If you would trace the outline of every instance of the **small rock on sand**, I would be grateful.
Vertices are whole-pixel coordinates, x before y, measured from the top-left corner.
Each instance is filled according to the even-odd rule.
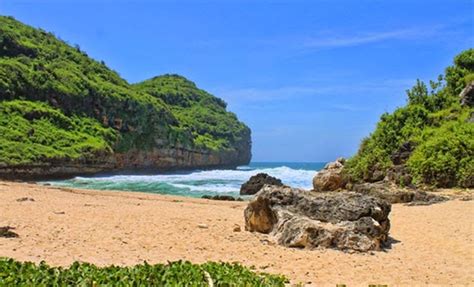
[[[202,229],[208,229],[208,225],[204,224],[198,224],[198,227]]]

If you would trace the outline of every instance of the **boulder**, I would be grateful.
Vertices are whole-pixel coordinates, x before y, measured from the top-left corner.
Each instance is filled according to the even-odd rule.
[[[350,251],[359,251],[380,250],[383,243],[387,242],[390,223],[388,216],[392,206],[382,199],[375,197],[353,192],[320,193],[295,189],[285,186],[272,186],[266,185],[258,192],[253,200],[248,205],[244,212],[246,230],[268,234],[281,245],[289,247],[295,247],[312,249],[317,248],[331,248]]]
[[[279,186],[283,186],[283,184],[280,179],[278,179],[269,175],[265,173],[258,173],[258,174],[251,177],[248,181],[243,184],[242,185],[240,189],[240,194],[243,195],[253,195],[257,193],[265,184]]]
[[[336,160],[336,161],[328,163],[325,167],[314,176],[313,181],[313,187],[315,191],[333,191],[342,188],[344,188],[347,182],[342,173],[345,161],[342,157]]]

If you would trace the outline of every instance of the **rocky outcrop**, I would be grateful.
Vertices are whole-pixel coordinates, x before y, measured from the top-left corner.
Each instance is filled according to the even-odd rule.
[[[258,173],[258,174],[251,177],[248,181],[243,184],[242,185],[240,189],[240,194],[243,195],[253,195],[257,193],[265,184],[269,185],[282,186],[283,184],[280,179],[267,175],[269,174],[263,173]]]
[[[194,150],[180,147],[178,148],[156,148],[149,150],[131,150],[125,153],[118,153],[100,154],[93,160],[79,160],[74,162],[63,160],[53,160],[44,163],[40,162],[35,164],[17,165],[13,166],[0,163],[0,178],[7,179],[21,179],[25,180],[36,179],[61,178],[68,178],[79,175],[90,175],[102,172],[110,172],[124,170],[131,170],[135,171],[139,170],[162,171],[204,168],[234,168],[240,165],[247,164],[250,158],[250,153],[246,153],[242,155],[239,151],[230,151],[212,152],[204,150]]]
[[[328,163],[322,170],[317,173],[313,179],[313,187],[315,191],[333,191],[344,187],[347,182],[342,172],[344,167],[345,159],[340,158],[335,161]]]
[[[391,155],[391,160],[394,165],[398,165],[403,164],[408,160],[415,147],[415,143],[409,141],[404,143],[403,143],[398,150]]]
[[[404,164],[400,164],[402,165],[395,165],[389,168],[387,172],[386,179],[389,183],[390,182],[394,183],[400,186],[412,186],[412,177],[407,168]]]
[[[352,192],[318,193],[296,189],[285,186],[272,186],[266,185],[257,194],[244,211],[245,221],[245,230],[269,234],[280,244],[289,247],[310,248],[332,248],[342,250],[352,250],[359,251],[380,250],[383,243],[387,241],[390,227],[389,215],[391,208],[390,204],[379,198]]]
[[[243,199],[239,197],[237,198],[234,197],[229,195],[204,195],[200,198],[212,200],[229,201],[243,201]]]
[[[459,96],[460,96],[460,98],[461,104],[466,106],[473,107],[474,105],[474,81],[472,82],[470,82],[461,92]]]
[[[410,203],[410,205],[427,205],[442,202],[447,200],[447,198],[442,196],[417,190],[411,190],[403,189],[396,185],[385,182],[380,182],[376,183],[368,183],[354,184],[351,190],[358,193],[372,196],[380,198],[388,202],[393,204],[400,203]]]

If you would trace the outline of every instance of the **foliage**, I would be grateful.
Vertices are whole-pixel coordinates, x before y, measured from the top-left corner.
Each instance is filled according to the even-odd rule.
[[[136,84],[135,89],[142,92],[147,93],[165,102],[176,117],[181,128],[191,131],[193,138],[195,144],[200,147],[215,150],[231,149],[233,145],[242,141],[249,137],[250,131],[245,125],[238,121],[235,115],[226,111],[227,104],[222,100],[211,95],[205,91],[197,88],[194,83],[178,75],[164,75]]]
[[[130,267],[120,267],[116,266],[98,267],[91,264],[74,262],[69,268],[51,267],[42,262],[38,265],[28,262],[23,263],[8,259],[0,259],[0,285],[5,286],[129,286],[208,286],[208,279],[205,273],[209,275],[215,286],[284,286],[288,280],[283,276],[252,272],[248,269],[236,263],[218,263],[210,262],[198,265],[185,261],[170,262],[166,265],[162,264],[150,265],[146,263]]]
[[[438,186],[452,186],[456,185],[467,186],[471,186],[474,179],[474,124],[467,124],[462,121],[450,121],[437,128],[428,128],[422,132],[419,145],[407,162],[409,168],[412,170],[415,181]]]
[[[454,66],[446,68],[446,77],[440,76],[436,82],[430,82],[430,87],[418,80],[413,88],[407,91],[408,102],[406,106],[398,108],[391,114],[387,113],[383,114],[374,132],[363,141],[356,155],[347,162],[345,171],[354,182],[369,180],[374,170],[386,171],[393,166],[391,155],[397,152],[404,143],[411,142],[416,146],[408,161],[407,166],[415,182],[443,187],[456,186],[472,186],[473,182],[474,128],[472,123],[468,119],[474,111],[473,107],[461,106],[459,102],[459,94],[474,74],[474,50],[470,49],[455,57]]]
[[[78,46],[72,47],[52,34],[23,24],[10,17],[0,16],[0,101],[13,100],[27,100],[33,102],[42,102],[52,107],[58,108],[67,117],[93,120],[104,128],[114,129],[119,135],[116,142],[108,142],[115,152],[126,152],[133,149],[148,150],[157,147],[172,147],[179,146],[214,151],[248,148],[250,133],[249,129],[237,119],[235,115],[226,111],[226,104],[221,100],[199,89],[191,82],[180,76],[172,75],[155,78],[137,85],[130,85],[115,72],[108,68],[104,63],[93,60]],[[0,163],[9,161],[0,157]],[[30,159],[18,159],[21,163]],[[23,127],[11,127],[12,130]],[[2,155],[8,151],[2,150]],[[10,126],[16,125],[13,121]]]
[[[69,117],[64,115],[60,110],[52,108],[44,103],[18,100],[0,102],[0,157],[3,163],[13,165],[17,164],[40,163],[45,161],[64,160],[78,160],[84,162],[93,162],[97,155],[112,153],[112,146],[118,137],[117,132],[110,128],[105,128],[94,119],[75,116]]]

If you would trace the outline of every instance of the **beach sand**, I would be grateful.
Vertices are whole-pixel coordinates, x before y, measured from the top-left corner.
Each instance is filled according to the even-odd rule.
[[[250,233],[244,230],[243,210],[246,202],[225,202],[129,192],[97,191],[76,190],[10,182],[0,182],[0,226],[13,226],[20,238],[0,238],[0,257],[9,257],[23,261],[45,261],[51,265],[68,265],[77,260],[102,265],[133,265],[146,261],[150,263],[163,263],[182,259],[198,263],[209,261],[239,262],[248,266],[254,266],[259,271],[284,274],[294,282],[301,282],[312,286],[331,285],[343,283],[353,286],[372,284],[407,285],[474,285],[474,201],[454,200],[429,206],[417,206],[393,205],[390,217],[392,225],[390,234],[396,241],[389,250],[364,254],[350,254],[334,250],[302,250],[273,245],[266,235]],[[33,198],[34,201],[16,201],[24,197]],[[235,225],[240,225],[242,232],[233,231]]]

